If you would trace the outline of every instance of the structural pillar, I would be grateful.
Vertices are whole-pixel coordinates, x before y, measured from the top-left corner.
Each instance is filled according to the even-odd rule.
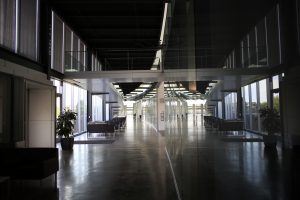
[[[226,94],[222,93],[222,119],[226,119],[226,106],[225,99],[225,95]]]
[[[165,128],[165,108],[164,91],[164,82],[160,82],[158,87],[157,90],[157,122],[157,130],[162,134],[164,134]]]
[[[243,115],[243,100],[241,90],[237,90],[237,117],[238,119],[242,119],[244,118]]]
[[[280,83],[280,102],[282,106],[281,111],[281,115],[283,126],[282,134],[283,140],[284,148],[296,148],[300,149],[300,123],[299,125],[300,117],[300,105],[299,107],[300,96],[299,91],[298,93],[296,89],[300,87],[300,67],[295,67],[285,74],[284,81]]]

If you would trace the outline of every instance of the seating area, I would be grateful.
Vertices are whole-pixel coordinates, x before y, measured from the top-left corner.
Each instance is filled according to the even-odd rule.
[[[117,131],[121,131],[125,127],[126,117],[121,116],[119,117],[115,117],[113,118],[109,121],[99,121],[89,122],[87,125],[87,132],[92,133],[101,133],[106,134],[113,133]]]
[[[109,122],[108,120],[108,123],[114,125],[115,130],[123,130],[124,126],[125,128],[126,116],[117,116],[119,117],[115,117],[110,120]]]
[[[94,122],[89,122],[87,125],[87,132],[92,133],[105,133],[103,134],[110,133],[114,133],[115,131],[114,125],[112,124],[107,123],[107,122],[96,121]]]
[[[215,128],[216,128],[220,131],[242,131],[244,128],[244,121],[242,120],[226,120],[222,119],[212,116],[204,116],[204,120],[206,128],[208,126]]]

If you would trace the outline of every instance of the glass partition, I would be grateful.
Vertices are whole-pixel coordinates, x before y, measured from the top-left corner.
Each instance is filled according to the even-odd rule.
[[[257,83],[255,82],[250,85],[251,89],[251,109],[252,121],[252,125],[251,129],[254,130],[258,130],[258,117],[259,113],[258,112],[257,97],[258,99],[257,94]]]
[[[67,108],[71,109],[77,113],[77,118],[74,129],[74,133],[79,133],[85,131],[86,131],[87,115],[87,91],[77,86],[67,83],[63,83],[62,102],[62,107],[63,109]]]
[[[103,102],[102,95],[98,95],[92,94],[92,121],[103,121]]]

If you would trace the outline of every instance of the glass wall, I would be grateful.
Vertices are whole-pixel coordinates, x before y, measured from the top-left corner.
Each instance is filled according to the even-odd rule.
[[[79,88],[79,97],[78,114],[78,120],[77,120],[79,123],[79,132],[86,131],[87,115],[87,91],[83,89]]]
[[[98,58],[97,59],[97,54],[93,53],[92,54],[91,58],[92,56],[91,67],[91,71],[100,71],[102,70],[102,66]]]
[[[267,15],[262,18],[244,37],[240,42],[236,48],[231,52],[225,60],[224,68],[246,68],[270,66],[271,67],[276,66],[282,64],[282,60],[281,35],[280,18],[279,5],[276,5],[273,9],[268,12]]]
[[[260,81],[259,82],[259,108],[264,108],[268,106],[268,100],[267,79],[265,79]]]
[[[271,79],[264,79],[246,86],[242,87],[243,109],[244,112],[245,128],[251,130],[258,131],[262,131],[262,127],[261,120],[259,114],[259,109],[266,107],[270,107],[273,102],[273,108],[279,111],[280,106],[279,95],[279,81],[282,75],[272,77]]]
[[[108,103],[106,103],[106,108],[105,106],[106,112],[105,111],[106,114],[105,121],[109,121],[110,119],[110,104]]]
[[[257,90],[257,83],[255,82],[250,85],[251,91],[250,90],[251,100],[251,106],[250,110],[251,114],[251,118],[252,124],[251,129],[254,130],[258,131],[258,119],[259,113],[258,106],[257,101],[258,103]]]
[[[102,95],[92,95],[92,121],[103,121],[103,102]]]
[[[151,124],[155,127],[157,127],[157,96],[154,96],[147,99],[141,100],[141,105],[143,112],[141,113],[143,118],[144,116],[146,120],[146,121]]]
[[[280,112],[279,105],[279,82],[280,76],[281,76],[283,75],[278,76],[280,75],[275,75],[277,76],[273,76],[272,79],[272,96],[273,100],[272,98],[273,108],[275,109],[279,112]]]
[[[88,70],[88,64],[87,62],[88,58],[87,47],[83,41],[79,37],[56,13],[52,10],[51,43],[51,68],[63,74],[66,71],[84,71]],[[101,64],[99,58],[93,53],[91,56],[89,70],[96,71],[101,71]]]
[[[278,75],[280,76],[275,76],[270,79],[264,79],[257,82],[252,83],[241,88],[242,96],[243,115],[245,124],[245,129],[256,131],[262,131],[262,127],[261,120],[259,114],[259,110],[267,106],[271,106],[271,99],[273,102],[273,107],[279,110],[279,80],[282,75]],[[225,119],[237,119],[237,93],[229,93],[224,97],[225,103]],[[215,116],[221,118],[221,114],[222,105],[219,101],[217,107],[217,112]],[[271,88],[274,87],[274,89]]]
[[[74,133],[78,133],[86,131],[87,113],[87,91],[74,85],[67,83],[63,83],[62,94],[62,107],[63,109],[68,108],[76,112],[77,114],[77,118],[74,129]]]
[[[38,60],[38,51],[39,31],[39,24],[37,19],[39,19],[39,1],[35,0],[23,0],[18,2],[21,4],[19,5],[20,9],[20,32],[19,39],[20,37],[19,46],[19,53],[33,60]]]
[[[277,76],[273,76],[272,79],[272,89],[278,89],[279,87],[279,75],[275,75]]]
[[[279,92],[275,92],[277,93],[272,93],[273,103],[273,109],[277,110],[280,114],[279,102],[280,102],[279,96]]]
[[[225,96],[225,119],[236,119],[237,117],[237,93],[230,93]]]
[[[51,68],[57,71],[62,73],[64,72],[63,61],[63,50],[64,52],[63,45],[63,36],[62,38],[64,31],[64,24],[62,20],[56,15],[52,12],[52,29],[51,48]]]
[[[39,61],[39,54],[38,56],[39,48],[39,22],[40,24],[39,15],[40,5],[39,0],[0,0],[0,44],[1,46],[35,61]]]
[[[0,0],[0,44],[5,47],[14,51],[16,51],[17,39],[17,22],[16,3],[18,1],[12,0]]]

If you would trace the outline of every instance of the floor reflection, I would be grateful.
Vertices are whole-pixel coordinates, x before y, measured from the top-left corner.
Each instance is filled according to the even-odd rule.
[[[220,133],[212,128],[204,128],[201,116],[188,115],[188,121],[175,119],[168,124],[168,128],[166,136],[166,143],[174,168],[181,194],[182,199],[230,199],[259,200],[288,199],[289,190],[286,190],[287,181],[284,177],[283,162],[282,155],[276,151],[265,151],[264,146],[262,142],[228,142],[222,141],[222,137],[224,137],[224,133]],[[241,136],[249,138],[258,137],[252,133],[233,133],[232,136]]]
[[[134,120],[130,115],[127,119],[127,125],[124,131],[119,133],[119,137],[113,144],[75,144],[72,152],[68,152],[60,151],[60,170],[58,174],[59,199],[70,199],[74,200],[85,199],[128,199],[132,200],[137,199],[156,199],[160,200],[169,199],[176,199],[173,185],[170,185],[172,179],[169,168],[169,164],[165,156],[164,149],[164,138],[158,136],[151,126],[138,119]]]
[[[134,119],[131,115],[127,119],[127,125],[124,131],[120,132],[118,140],[111,144],[75,144],[73,152],[66,152],[60,151],[60,170],[58,174],[59,199],[70,199],[74,200],[85,199],[138,199],[173,200],[177,198],[170,166],[165,151],[166,146],[173,167],[181,199],[186,200],[200,199],[207,200],[239,199],[248,200],[286,200],[291,199],[291,188],[294,188],[289,177],[290,169],[289,162],[289,156],[279,149],[271,150],[266,150],[262,142],[233,142],[223,141],[224,133],[218,133],[214,128],[204,128],[203,123],[203,117],[199,115],[195,116],[187,115],[187,118],[170,117],[167,122],[164,136],[157,134],[152,123],[153,119],[141,118]],[[243,136],[251,138],[257,136],[243,131]],[[296,169],[292,171],[295,176],[300,177]],[[232,136],[240,136],[240,132]],[[295,165],[299,166],[298,160]]]

